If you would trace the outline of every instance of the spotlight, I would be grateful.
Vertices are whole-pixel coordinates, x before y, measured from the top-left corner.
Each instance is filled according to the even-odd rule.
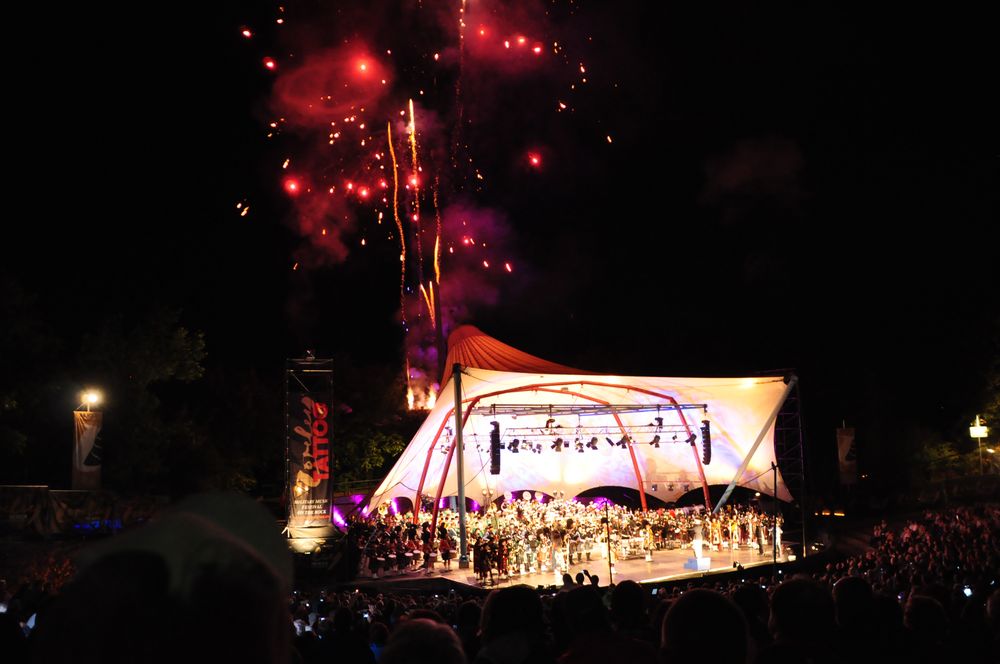
[[[592,437],[590,441],[586,445],[586,447],[593,450],[597,450],[598,448],[598,444],[597,446],[598,441],[597,437]]]
[[[536,443],[536,444],[533,451],[537,454],[541,454],[542,450],[542,446],[541,443]]]
[[[519,453],[520,440],[515,438],[509,443],[507,447],[508,451],[515,453]]]
[[[547,419],[544,429],[552,429],[555,422],[554,418]]]
[[[675,433],[672,437],[672,441],[676,442],[678,439],[678,437]]]
[[[660,435],[655,435],[651,443],[653,447],[658,449],[660,446],[660,439],[661,441]]]
[[[688,438],[686,441],[688,444],[693,446],[697,438],[696,434],[692,433]]]
[[[584,445],[582,441],[578,438],[576,438],[574,444],[576,452],[581,453],[585,452],[584,451]]]
[[[657,491],[658,486],[655,482],[653,485],[652,483],[652,491],[655,492]]]
[[[614,447],[615,445],[615,443],[608,437],[606,437],[606,441],[608,442],[609,446]]]
[[[686,483],[683,486],[683,488],[684,492],[688,492],[690,489],[690,484]]]
[[[668,484],[668,489],[667,487],[668,492],[672,492],[674,491],[674,487],[673,483],[669,483],[671,484]]]
[[[531,451],[533,447],[529,440],[523,440],[521,443],[521,449],[525,451]]]
[[[550,444],[550,448],[558,452],[562,451],[563,442],[564,442],[562,438],[558,438]]]
[[[658,431],[662,430],[663,422],[663,418],[661,417],[654,417],[656,429]]]
[[[626,448],[628,444],[629,440],[627,435],[623,435],[623,436],[617,443],[618,446],[622,448]]]

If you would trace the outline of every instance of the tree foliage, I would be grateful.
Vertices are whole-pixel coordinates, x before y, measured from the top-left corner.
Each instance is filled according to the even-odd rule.
[[[196,426],[176,389],[176,383],[189,383],[201,377],[206,353],[203,335],[180,326],[178,311],[155,308],[136,321],[127,321],[123,316],[114,316],[104,321],[96,331],[84,338],[81,350],[81,371],[89,376],[92,384],[101,386],[107,396],[105,417],[101,440],[104,451],[103,472],[105,484],[126,492],[167,492],[173,487],[186,485],[187,478],[176,465],[179,450],[199,450]]]
[[[0,282],[0,363],[0,482],[30,482],[27,472],[32,462],[46,457],[52,444],[51,428],[43,425],[50,419],[53,404],[59,403],[58,395],[66,380],[59,355],[64,345],[53,328],[40,316],[38,299],[13,280],[5,279]]]
[[[396,460],[424,418],[425,413],[418,411],[407,411],[405,404],[405,378],[394,369],[384,366],[357,366],[348,355],[334,357],[335,400],[337,405],[334,420],[334,478],[337,485],[381,479]]]

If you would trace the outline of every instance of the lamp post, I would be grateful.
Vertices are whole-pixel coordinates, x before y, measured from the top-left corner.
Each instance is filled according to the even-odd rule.
[[[74,412],[74,437],[71,487],[76,490],[95,490],[100,488],[101,450],[97,437],[102,425],[102,412],[91,412],[102,400],[102,395],[96,390],[88,389],[80,395],[80,404]]]
[[[988,427],[985,426],[985,422],[981,420],[980,416],[976,415],[975,422],[969,427],[970,437],[977,439],[980,465],[980,474],[983,475],[982,439],[988,437]]]

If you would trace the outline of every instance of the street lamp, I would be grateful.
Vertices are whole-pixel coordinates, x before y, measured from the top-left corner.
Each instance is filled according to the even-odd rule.
[[[80,397],[81,399],[81,406],[86,406],[86,412],[90,412],[92,406],[96,406],[102,401],[102,396],[100,392],[92,389],[88,389],[81,393]]]
[[[985,426],[985,422],[977,415],[974,422],[969,429],[970,437],[977,439],[979,452],[980,468],[980,474],[983,475],[982,439],[988,437],[988,427]]]

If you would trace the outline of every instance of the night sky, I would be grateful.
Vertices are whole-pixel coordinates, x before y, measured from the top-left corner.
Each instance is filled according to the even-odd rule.
[[[437,168],[453,203],[468,204],[495,221],[491,237],[514,269],[483,276],[492,294],[477,297],[475,281],[462,291],[466,309],[451,324],[469,323],[518,348],[560,363],[602,372],[659,375],[735,375],[794,367],[801,378],[808,439],[819,456],[833,455],[834,428],[845,419],[869,446],[892,447],[892,430],[902,423],[957,437],[983,400],[984,374],[997,351],[996,146],[995,75],[986,18],[951,9],[894,11],[842,5],[650,3],[511,3],[503,19],[546,47],[537,66],[469,58],[464,73],[466,166]],[[302,233],[296,203],[282,190],[282,162],[309,163],[318,184],[325,155],[304,129],[265,138],[276,112],[275,81],[314,53],[364,42],[394,70],[390,105],[414,95],[427,119],[427,168],[436,145],[443,155],[453,126],[455,67],[428,59],[449,47],[448,11],[414,3],[287,3],[176,3],[123,9],[81,4],[52,11],[23,9],[10,21],[24,46],[8,56],[7,159],[12,177],[3,245],[3,276],[37,295],[40,314],[72,341],[112,313],[136,314],[154,303],[181,308],[183,324],[206,333],[209,366],[229,370],[252,367],[279,377],[283,360],[313,347],[319,355],[349,353],[358,364],[403,365],[397,245],[363,208],[342,234],[346,250],[335,257]],[[279,72],[261,66],[266,56],[277,58]],[[372,104],[372,125],[387,121]],[[527,163],[529,152],[541,155],[540,168]],[[241,218],[237,202],[252,206]]]

